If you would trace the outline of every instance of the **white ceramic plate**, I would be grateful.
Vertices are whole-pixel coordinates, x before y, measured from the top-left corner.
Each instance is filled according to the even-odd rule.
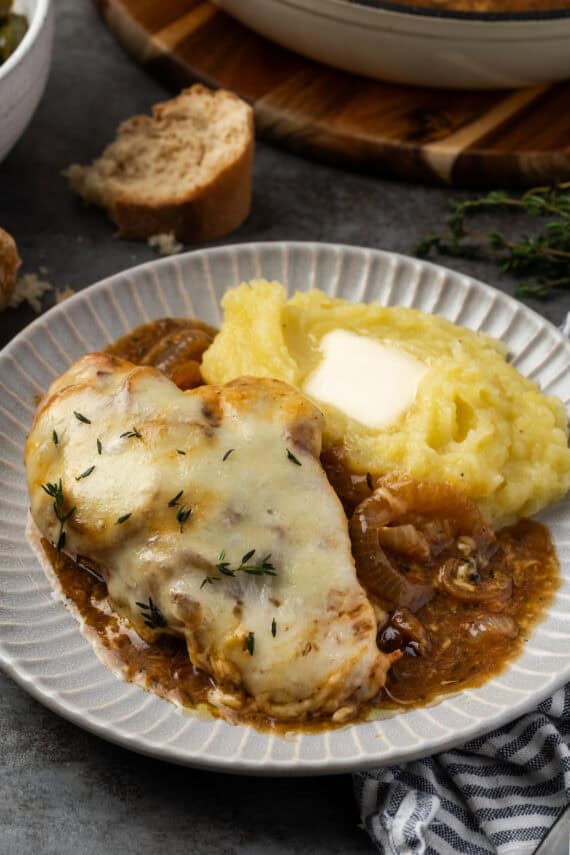
[[[570,33],[570,10],[504,15],[448,13],[400,4],[395,0],[342,0],[214,0],[218,5],[254,30],[292,50],[316,60],[354,73],[404,84],[459,89],[492,89],[540,85],[570,77],[570,53],[567,46]]]
[[[424,262],[384,252],[325,244],[263,243],[200,251],[143,265],[94,285],[36,320],[9,344],[0,356],[0,664],[22,686],[47,706],[84,728],[134,750],[184,764],[252,774],[316,774],[362,769],[438,752],[486,732],[528,710],[570,678],[570,499],[543,516],[553,532],[562,564],[564,581],[546,621],[537,628],[520,658],[506,672],[479,689],[461,692],[432,707],[403,713],[387,720],[351,725],[333,732],[284,738],[182,713],[169,703],[113,676],[100,662],[63,605],[51,596],[51,589],[25,537],[27,500],[22,459],[24,441],[35,409],[35,398],[82,353],[99,349],[137,324],[166,315],[194,315],[216,326],[221,320],[219,301],[225,290],[246,279],[261,277],[283,281],[290,292],[317,287],[344,298],[418,307],[506,340],[520,370],[568,403],[570,398],[570,343],[552,326],[518,302],[467,277]]]

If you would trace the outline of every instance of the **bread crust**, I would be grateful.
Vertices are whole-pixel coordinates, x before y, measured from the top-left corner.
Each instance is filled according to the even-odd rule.
[[[251,181],[254,147],[253,133],[240,157],[195,193],[190,194],[186,200],[168,205],[143,204],[130,200],[126,194],[115,199],[107,211],[118,229],[117,237],[129,239],[146,239],[156,234],[172,232],[177,239],[183,243],[205,242],[219,238],[238,228],[248,215],[251,207]]]
[[[20,266],[21,261],[15,241],[9,233],[0,228],[0,310],[6,308],[10,301],[15,289],[17,276],[17,272]]]
[[[238,227],[248,215],[251,207],[251,191],[254,148],[253,112],[247,104],[248,131],[245,146],[224,166],[215,171],[210,180],[195,187],[184,196],[173,199],[172,203],[153,202],[152,198],[141,201],[125,189],[96,195],[86,191],[88,173],[93,167],[70,167],[68,174],[72,188],[89,201],[102,205],[118,229],[117,235],[121,238],[146,240],[156,234],[173,233],[176,239],[184,243],[206,242],[224,236]],[[236,94],[222,90],[213,93],[201,84],[196,84],[176,98],[153,107],[153,117],[135,116],[125,122],[119,129],[119,134],[141,125],[151,125],[166,117],[178,100],[193,95],[198,97],[209,96],[245,104]]]

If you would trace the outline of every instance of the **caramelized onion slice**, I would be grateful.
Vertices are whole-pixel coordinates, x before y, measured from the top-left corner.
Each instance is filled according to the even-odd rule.
[[[350,520],[350,533],[358,577],[365,589],[377,595],[383,601],[395,607],[405,607],[414,613],[434,597],[435,589],[430,585],[413,582],[394,566],[380,545],[378,537],[379,524],[376,493],[360,504]]]
[[[208,328],[204,329],[193,325],[167,333],[148,351],[142,363],[152,365],[168,375],[179,364],[193,360],[199,362],[203,353],[211,344],[213,337]]]
[[[194,360],[189,360],[176,365],[170,372],[170,378],[180,389],[185,390],[195,388],[203,384],[203,380],[198,362]]]
[[[512,578],[502,573],[496,573],[493,577],[481,578],[478,573],[473,562],[466,560],[453,558],[445,561],[438,571],[437,586],[443,592],[462,602],[471,603],[484,603],[494,610],[499,610],[505,606],[512,594]]]
[[[467,625],[467,631],[470,638],[476,639],[483,635],[488,637],[493,636],[502,637],[510,639],[516,638],[519,632],[519,628],[513,619],[509,616],[496,614],[492,614],[484,616],[477,620],[473,621]]]
[[[169,318],[162,318],[139,326],[117,340],[107,348],[106,352],[129,360],[136,364],[141,364],[150,350],[162,339],[173,332],[186,328],[192,322],[185,319]]]
[[[390,473],[377,481],[377,493],[384,489],[384,495],[392,495],[392,508],[396,499],[403,509],[397,518],[399,522],[411,522],[425,529],[425,524],[432,520],[445,521],[445,532],[454,538],[463,535],[468,535],[473,539],[474,545],[480,553],[493,549],[496,541],[493,531],[485,524],[477,505],[462,492],[450,484],[415,479],[408,475],[400,473]],[[395,521],[393,515],[389,522]]]
[[[378,529],[378,537],[380,545],[388,550],[414,558],[420,561],[427,561],[430,557],[431,553],[430,546],[424,534],[416,529],[412,524],[398,526],[382,527]]]

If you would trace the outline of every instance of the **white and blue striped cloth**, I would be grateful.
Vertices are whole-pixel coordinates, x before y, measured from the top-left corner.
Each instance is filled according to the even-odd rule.
[[[355,791],[360,808],[361,820],[382,855],[446,855],[451,852],[469,855],[531,855],[570,800],[570,684],[529,714],[521,717],[515,723],[472,741],[457,749],[398,767],[387,767],[355,775]]]
[[[452,852],[470,855],[531,855],[570,801],[570,683],[531,713],[502,728],[468,743],[460,748],[402,766],[382,768],[354,776],[355,793],[360,807],[361,821],[382,855],[447,855]],[[563,327],[565,333],[570,336],[570,313]]]

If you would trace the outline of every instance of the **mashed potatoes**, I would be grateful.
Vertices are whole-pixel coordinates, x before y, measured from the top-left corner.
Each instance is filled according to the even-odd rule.
[[[280,284],[258,281],[229,290],[222,303],[226,315],[222,329],[204,356],[202,370],[208,383],[224,383],[240,375],[274,377],[301,388],[322,357],[318,343],[330,330],[343,329],[371,337],[411,354],[427,366],[411,406],[389,427],[370,429],[330,405],[320,404],[326,416],[325,445],[344,443],[351,467],[360,472],[382,473],[396,468],[418,477],[452,482],[477,501],[487,519],[496,526],[533,513],[564,495],[570,487],[570,451],[568,447],[567,416],[560,400],[543,395],[536,385],[506,363],[506,346],[485,335],[459,327],[439,317],[404,308],[350,303],[328,297],[319,291],[299,292],[288,302]]]

